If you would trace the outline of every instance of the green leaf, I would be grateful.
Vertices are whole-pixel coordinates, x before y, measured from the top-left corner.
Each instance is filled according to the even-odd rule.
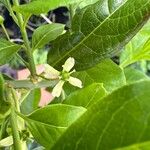
[[[34,50],[38,48],[42,48],[43,46],[47,44],[51,41],[54,40],[63,33],[64,29],[64,25],[63,24],[59,24],[53,23],[54,24],[43,25],[36,29],[33,34],[32,41],[32,49]]]
[[[104,97],[107,93],[103,86],[104,85],[99,83],[96,83],[92,84],[89,86],[80,90],[74,92],[67,97],[68,98],[64,100],[63,103],[64,104],[72,105],[77,106],[81,106],[87,108],[91,106],[91,105],[99,100]]]
[[[0,0],[0,4],[1,2],[7,9],[9,6],[9,1],[5,0]]]
[[[38,105],[41,97],[41,93],[40,89],[35,89],[31,91],[30,91],[29,95],[25,98],[21,104],[21,112],[26,115],[31,113],[35,110],[38,109]]]
[[[44,13],[46,13],[51,10],[52,10],[61,6],[68,6],[70,4],[76,3],[82,0],[44,0],[44,2],[43,4],[43,0],[32,0],[30,3],[26,4],[25,4],[18,6],[13,7],[14,10],[16,11],[24,14],[25,13],[29,13],[37,15]]]
[[[117,65],[112,61],[110,59],[106,59],[102,61],[100,63],[94,67],[85,71],[78,72],[74,74],[74,76],[80,79],[83,83],[83,87],[85,87],[93,83],[103,83],[103,85],[106,90],[106,91],[111,92],[116,89],[126,84],[126,80],[125,78],[124,71]],[[73,91],[78,89],[79,88],[75,88],[69,84],[67,84],[64,89],[67,95],[71,93]]]
[[[61,104],[59,105],[51,105],[43,108],[36,111],[30,115],[29,116],[25,116],[21,115],[25,120],[32,134],[37,141],[38,142],[42,145],[46,147],[48,148],[46,149],[50,149],[50,148],[57,140],[61,135],[67,128],[69,126],[86,111],[86,109],[82,107],[78,107]]]
[[[99,0],[82,0],[80,4],[79,5],[80,8],[82,8],[88,5],[90,5],[97,2]]]
[[[98,63],[103,59],[107,57],[111,57],[123,47],[139,30],[148,19],[149,17],[150,4],[150,0],[135,0],[127,0],[115,1],[101,0],[96,3],[85,8],[75,15],[72,24],[72,33],[68,32],[56,39],[53,44],[52,48],[49,52],[48,59],[48,63],[58,69],[62,66],[68,57],[74,57],[76,61],[76,70],[84,70],[94,66]]]
[[[124,72],[126,77],[126,81],[128,84],[139,81],[146,80],[150,80],[150,78],[142,72],[136,69],[129,67],[128,67],[124,69]]]
[[[132,145],[127,147],[115,149],[118,150],[149,150],[150,146],[150,141],[145,142]]]
[[[121,55],[120,60],[121,65],[119,66],[123,67],[127,67],[129,65],[141,60],[150,60],[150,30],[149,25],[150,27],[150,20],[142,29],[125,47]]]
[[[9,61],[12,57],[21,47],[21,46],[10,42],[3,39],[0,39],[0,65],[4,64]]]
[[[1,140],[0,141],[0,147],[7,147],[12,145],[13,143],[13,137],[11,136],[8,137]]]
[[[52,87],[53,88],[56,84],[58,81],[53,81],[43,80],[37,83],[33,83],[32,81],[28,80],[10,80],[12,81],[9,80],[5,81],[13,87],[19,89],[23,88],[32,90],[37,88]]]
[[[150,93],[149,91],[150,87],[150,81],[143,81],[139,82],[129,85],[127,85],[117,90],[100,100],[94,104],[78,119],[65,131],[56,143],[51,150],[86,150],[84,149],[91,150],[112,150],[116,148],[122,148],[129,145],[142,143],[150,140],[150,101],[149,103]]]
[[[10,104],[9,103],[5,101],[5,94],[4,96],[5,90],[5,85],[4,87],[5,82],[1,73],[0,74],[0,124],[2,120],[7,117],[10,113]]]

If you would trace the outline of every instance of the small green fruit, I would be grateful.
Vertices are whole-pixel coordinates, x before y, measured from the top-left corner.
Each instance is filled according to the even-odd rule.
[[[4,19],[0,14],[0,24],[3,24],[4,20]]]

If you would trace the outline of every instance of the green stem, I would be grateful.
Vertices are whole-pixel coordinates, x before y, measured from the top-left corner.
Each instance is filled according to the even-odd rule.
[[[13,140],[14,150],[20,150],[22,149],[20,135],[19,135],[18,120],[17,114],[15,113],[16,109],[16,101],[15,101],[13,93],[12,88],[9,88],[8,91],[8,97],[11,103],[11,108],[10,121],[12,130]]]
[[[73,17],[75,13],[74,7],[71,3],[69,6],[70,18],[70,27],[72,30],[72,23]]]
[[[7,4],[8,7],[7,8],[9,12],[11,17],[12,17],[16,24],[18,25],[18,21],[11,7],[10,1],[8,0],[6,0],[8,5]]]
[[[16,115],[14,106],[12,106],[11,109],[10,119],[12,130],[13,138],[14,146],[14,150],[22,150],[21,142],[19,133],[18,129],[17,120],[17,115]]]
[[[28,57],[29,65],[29,69],[31,73],[31,75],[34,79],[36,76],[36,71],[35,64],[32,52],[32,48],[31,50],[30,46],[27,34],[26,30],[23,28],[21,30],[22,35],[25,45],[26,49],[26,53]]]
[[[24,26],[24,23],[22,15],[20,13],[16,13],[18,21],[18,22],[21,32],[24,42],[26,49],[26,53],[28,57],[29,65],[29,69],[31,73],[31,75],[33,79],[36,78],[36,69],[34,60],[31,47],[30,48],[30,44],[26,30]],[[15,6],[19,6],[19,1],[17,0],[13,0],[13,2]]]
[[[11,87],[11,92],[12,98],[11,102],[12,104],[11,119],[12,130],[14,130],[13,133],[14,146],[17,147],[22,148],[19,150],[26,150],[26,142],[21,140],[20,138],[19,131],[21,131],[25,129],[25,124],[23,119],[17,116],[16,112],[14,111],[20,112],[20,106],[19,101],[16,94],[15,90],[12,88]],[[15,126],[16,128],[13,127]],[[15,150],[17,150],[16,148]]]
[[[6,36],[9,41],[10,41],[10,38],[8,33],[4,25],[5,24],[1,24],[1,25]]]

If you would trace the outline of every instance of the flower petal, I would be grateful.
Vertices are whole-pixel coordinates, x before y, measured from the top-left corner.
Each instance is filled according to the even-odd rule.
[[[72,69],[75,64],[75,62],[74,58],[70,57],[66,60],[66,61],[64,65],[61,67],[63,67],[63,71],[67,71],[68,72]]]
[[[82,84],[81,80],[78,79],[73,77],[71,77],[68,79],[69,83],[80,88],[84,87],[82,85]]]
[[[53,89],[51,94],[52,94],[53,97],[59,97],[61,94],[63,86],[65,82],[61,80],[60,80]]]
[[[60,74],[61,73],[49,65],[48,64],[44,64],[44,74],[45,72],[44,76],[45,78],[54,79],[59,77]]]

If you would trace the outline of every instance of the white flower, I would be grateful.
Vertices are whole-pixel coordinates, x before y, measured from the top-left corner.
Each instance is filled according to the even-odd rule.
[[[66,60],[66,61],[62,67],[63,67],[63,68],[62,72],[57,71],[57,70],[47,64],[43,65],[45,66],[44,77],[50,79],[59,79],[59,81],[53,89],[52,92],[52,96],[54,97],[58,97],[60,96],[63,89],[63,87],[64,83],[68,81],[68,82],[74,86],[81,88],[82,88],[82,82],[78,79],[71,76],[70,76],[74,71],[75,73],[75,70],[71,71],[71,70],[75,64],[75,62],[74,58],[70,57]]]

